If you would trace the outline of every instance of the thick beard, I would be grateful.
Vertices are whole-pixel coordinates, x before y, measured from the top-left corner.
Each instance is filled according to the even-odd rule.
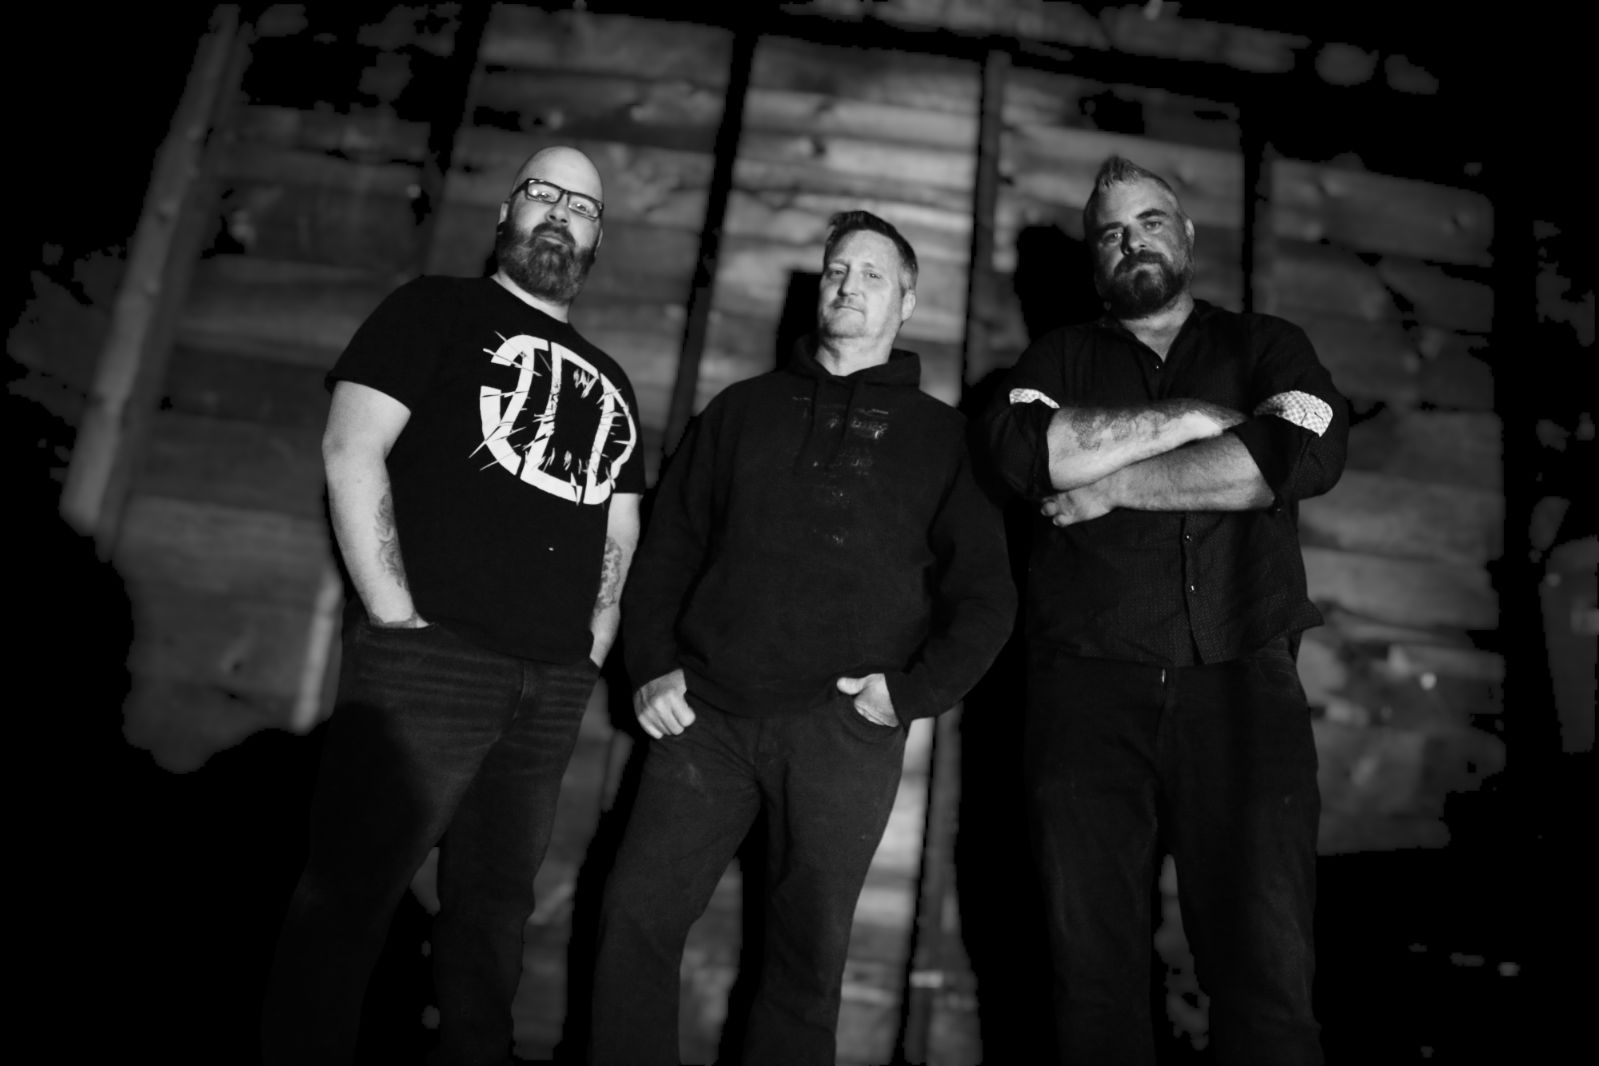
[[[1185,256],[1182,268],[1177,269],[1164,259],[1152,253],[1144,253],[1136,258],[1123,260],[1118,266],[1128,267],[1108,277],[1096,272],[1096,287],[1111,315],[1120,320],[1145,318],[1163,309],[1189,287],[1193,272],[1191,256]],[[1133,269],[1138,263],[1151,263],[1158,272],[1152,277],[1145,271]]]
[[[526,234],[519,234],[508,225],[501,226],[496,237],[495,256],[498,267],[519,287],[530,294],[557,304],[570,304],[581,290],[594,260],[594,250],[578,251],[564,228],[545,223]],[[536,239],[541,233],[555,235],[567,242],[559,244]]]

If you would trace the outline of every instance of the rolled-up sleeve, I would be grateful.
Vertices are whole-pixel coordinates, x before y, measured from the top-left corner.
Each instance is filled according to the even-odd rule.
[[[1347,401],[1338,391],[1303,330],[1283,320],[1261,316],[1250,342],[1256,349],[1256,368],[1251,386],[1255,401],[1247,419],[1228,430],[1244,444],[1274,495],[1274,508],[1328,492],[1338,481],[1345,463],[1349,423]]]
[[[993,469],[1011,490],[1027,498],[1038,499],[1055,492],[1049,469],[1048,429],[1055,411],[1061,407],[1059,353],[1053,344],[1035,343],[1020,358],[1013,369],[1002,379],[998,392],[982,416],[982,434]]]

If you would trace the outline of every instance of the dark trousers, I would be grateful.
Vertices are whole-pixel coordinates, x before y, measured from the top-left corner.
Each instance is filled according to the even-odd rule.
[[[1183,922],[1210,1005],[1211,1038],[1217,1063],[1298,1066],[1323,1062],[1312,1007],[1312,932],[1318,817],[1317,758],[1305,699],[1286,640],[1241,660],[1212,666],[1169,668],[1091,659],[1035,659],[1030,672],[1026,777],[1035,848],[1048,909],[1055,976],[1054,1011],[1063,1062],[1078,1066],[1148,1066],[1156,1061],[1150,1004],[1151,890],[1164,844],[1175,858]]]
[[[601,906],[589,1066],[678,1066],[679,971],[688,931],[707,906],[722,875],[758,816],[764,815],[768,850],[761,972],[755,986],[740,1062],[761,1066],[834,1063],[841,984],[856,903],[893,806],[901,773],[906,729],[874,725],[855,712],[848,697],[841,696],[807,713],[774,718],[745,718],[704,710],[683,734],[650,743],[639,791]]]
[[[349,1063],[354,1055],[363,997],[397,905],[432,846],[440,844],[439,911],[431,939],[434,977],[441,1017],[438,1062],[506,1064],[512,1048],[511,1005],[522,970],[522,927],[534,908],[533,879],[550,840],[559,788],[596,675],[589,661],[555,667],[484,650],[437,626],[416,630],[381,629],[361,621],[347,634],[336,710],[330,722],[312,810],[308,861],[289,906],[268,985],[263,1030],[264,1061],[273,1066]]]

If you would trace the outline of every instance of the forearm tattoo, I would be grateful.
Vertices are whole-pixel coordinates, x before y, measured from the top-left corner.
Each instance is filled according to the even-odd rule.
[[[379,556],[384,568],[402,589],[408,589],[408,584],[401,555],[391,495],[386,491],[379,503],[376,524],[379,541]]]
[[[618,604],[621,588],[622,549],[615,539],[607,537],[605,545],[600,586],[593,612],[595,617]]]

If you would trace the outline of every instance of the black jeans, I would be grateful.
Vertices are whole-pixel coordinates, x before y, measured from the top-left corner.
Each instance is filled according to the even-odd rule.
[[[1218,1064],[1320,1064],[1319,1029],[1312,1012],[1312,932],[1318,817],[1317,758],[1304,694],[1286,640],[1227,664],[1174,668],[1076,658],[1035,659],[1030,674],[1026,777],[1034,840],[1048,909],[1055,976],[1054,1009],[1063,1063],[1147,1066],[1155,1062],[1149,986],[1152,886],[1163,843],[1176,859],[1183,922],[1210,1005],[1211,1037]]]
[[[439,907],[431,938],[433,969],[440,1010],[439,1062],[506,1064],[512,1051],[511,1005],[522,970],[522,927],[534,908],[533,879],[550,840],[560,785],[596,675],[593,664],[544,665],[481,649],[438,626],[414,630],[376,628],[362,621],[347,632],[336,709],[330,721],[312,809],[308,861],[291,900],[268,984],[263,1029],[264,1059],[273,1066],[349,1063],[354,1055],[365,989],[399,901],[431,847],[440,844]]]
[[[841,984],[857,900],[891,812],[900,780],[906,729],[871,724],[841,695],[809,713],[772,718],[746,718],[705,710],[683,734],[650,742],[639,792],[601,906],[589,1066],[678,1066],[679,971],[687,933],[706,907],[740,844],[763,812],[768,835],[762,971],[756,984],[740,1061],[761,1066],[819,1066],[834,1063]]]

